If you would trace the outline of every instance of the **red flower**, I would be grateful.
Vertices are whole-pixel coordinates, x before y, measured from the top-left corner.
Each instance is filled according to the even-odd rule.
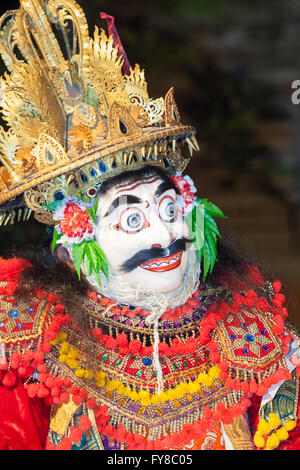
[[[66,205],[64,212],[64,218],[59,221],[59,227],[62,233],[66,235],[71,238],[79,237],[81,238],[87,233],[91,234],[93,232],[93,228],[91,223],[89,214],[85,211],[81,209],[78,205],[71,201],[69,201]]]

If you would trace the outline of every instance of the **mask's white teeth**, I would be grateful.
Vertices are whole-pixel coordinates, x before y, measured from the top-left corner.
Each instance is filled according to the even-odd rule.
[[[186,141],[187,142],[189,149],[191,157],[192,155],[193,150],[197,150],[194,144],[190,138],[188,137],[187,136]]]
[[[176,150],[176,139],[173,139],[172,142],[172,150],[174,154]]]
[[[200,148],[197,140],[194,134],[192,137],[191,135],[191,139],[194,144],[195,150],[198,151],[200,150]]]

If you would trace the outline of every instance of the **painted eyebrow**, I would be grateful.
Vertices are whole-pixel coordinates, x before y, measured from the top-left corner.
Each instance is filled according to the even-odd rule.
[[[162,195],[165,192],[171,189],[172,189],[178,194],[179,194],[179,190],[178,189],[175,185],[170,182],[166,181],[163,181],[158,187],[155,192],[155,196],[158,197]]]
[[[133,204],[142,203],[143,201],[142,199],[136,196],[132,195],[124,195],[117,197],[110,205],[104,217],[106,217],[112,213],[116,208],[123,204]]]

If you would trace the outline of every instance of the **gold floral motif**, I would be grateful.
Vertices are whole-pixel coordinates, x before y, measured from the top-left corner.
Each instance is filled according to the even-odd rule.
[[[16,168],[17,172],[25,176],[33,171],[36,167],[36,163],[35,159],[31,153],[32,149],[32,147],[28,147],[26,148],[22,148],[18,149],[15,155],[16,164],[18,165]]]

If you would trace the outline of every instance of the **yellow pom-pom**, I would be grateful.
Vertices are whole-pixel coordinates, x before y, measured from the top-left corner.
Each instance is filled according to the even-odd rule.
[[[106,376],[104,372],[102,371],[96,371],[95,376],[97,381],[98,380],[105,380],[106,378]]]
[[[121,382],[120,385],[117,389],[117,392],[121,395],[125,395],[126,391],[126,388],[125,387]]]
[[[190,393],[195,393],[199,391],[200,389],[200,384],[196,382],[191,382],[189,385],[189,389]]]
[[[138,394],[139,395],[139,399],[149,399],[150,397],[150,395],[148,391],[144,390],[140,390]]]
[[[278,438],[275,433],[272,433],[268,438],[266,443],[266,447],[267,447],[271,450],[277,448],[280,442]]]
[[[269,416],[268,423],[269,421],[270,426],[274,429],[278,427],[281,423],[281,421],[278,416],[274,413],[271,413]]]
[[[256,431],[254,438],[254,443],[257,448],[263,448],[265,445],[265,439],[257,432]]]
[[[156,404],[160,402],[160,396],[157,394],[153,395],[151,398],[151,402],[152,404]]]
[[[74,359],[70,359],[68,356],[65,362],[67,363],[67,364],[71,369],[75,369],[80,365],[79,361]]]
[[[166,401],[168,401],[168,396],[166,392],[164,391],[163,391],[159,394],[159,398],[161,402]]]
[[[68,335],[66,334],[68,333],[63,332],[59,332],[58,334],[60,343],[61,341],[65,341],[66,340]]]
[[[289,436],[287,431],[284,427],[280,427],[276,432],[276,435],[280,441],[284,441],[284,440],[288,439]]]
[[[60,354],[59,357],[59,361],[63,363],[67,361],[68,357],[68,356],[64,354]]]
[[[284,428],[288,431],[290,431],[296,427],[296,422],[295,420],[291,420],[289,421],[284,424]]]
[[[68,353],[69,358],[75,359],[80,355],[79,351],[75,350],[76,349],[71,348]]]
[[[75,375],[78,377],[84,377],[85,373],[85,370],[82,368],[77,368],[75,371]]]
[[[65,341],[65,342],[62,343],[60,350],[60,354],[67,354],[69,351],[71,347],[69,343]]]
[[[213,379],[218,377],[221,371],[218,366],[214,366],[210,368],[208,372],[209,377],[213,378]]]
[[[151,403],[151,399],[149,398],[145,398],[140,400],[141,405],[146,406],[150,405]]]
[[[104,387],[106,383],[106,380],[104,379],[105,380],[101,379],[97,379],[96,382],[97,387]]]
[[[139,396],[137,392],[136,391],[132,391],[130,394],[130,398],[132,398],[134,400],[139,400]]]
[[[107,391],[109,391],[116,390],[120,385],[120,381],[116,380],[112,380],[108,382],[106,387]]]
[[[166,392],[166,393],[169,400],[172,400],[177,398],[180,396],[180,392],[179,394],[178,391],[174,389],[171,389]]]
[[[129,387],[125,387],[123,393],[124,396],[131,397],[131,393],[132,393],[130,388]]]
[[[268,434],[270,432],[271,428],[270,424],[267,422],[262,418],[261,420],[260,418],[258,425],[257,430],[259,434],[264,435]]]
[[[208,376],[208,374],[202,373],[200,373],[197,378],[197,381],[202,384],[208,386],[210,386],[212,384],[213,380],[213,378]]]

